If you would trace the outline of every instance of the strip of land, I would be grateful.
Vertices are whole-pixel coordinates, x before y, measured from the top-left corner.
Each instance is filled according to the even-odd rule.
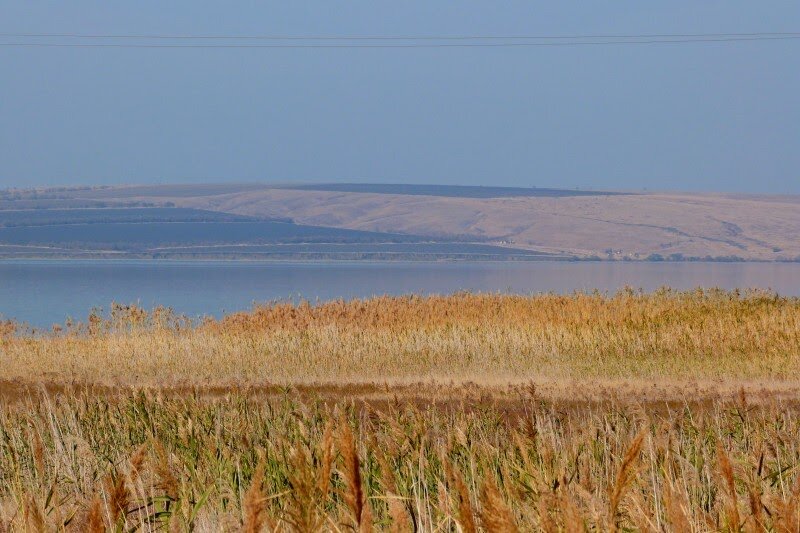
[[[315,250],[288,254],[273,250],[261,250],[257,258],[292,259],[535,259],[762,261],[800,261],[800,196],[594,191],[525,188],[333,183],[297,185],[177,185],[49,189],[0,191],[0,255],[22,257],[44,256],[41,246],[73,250],[75,255],[103,257],[112,254],[129,254],[133,257],[208,257],[249,258],[252,254],[221,251],[207,247],[274,244],[393,244],[413,242],[426,245],[426,250],[386,250],[379,253],[356,248],[338,252]],[[490,253],[477,253],[469,248],[478,245],[495,247]],[[169,248],[195,246],[190,254]],[[28,249],[11,251],[11,245]]]

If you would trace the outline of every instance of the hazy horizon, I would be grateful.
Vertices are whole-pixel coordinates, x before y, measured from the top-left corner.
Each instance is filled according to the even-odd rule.
[[[738,194],[754,196],[800,196],[800,189],[796,192],[744,191],[733,191],[721,189],[675,189],[663,188],[659,189],[643,187],[626,189],[594,186],[578,187],[555,186],[551,187],[540,186],[477,184],[444,183],[411,181],[397,182],[370,180],[293,180],[232,180],[228,181],[210,179],[205,181],[199,180],[159,180],[117,183],[99,181],[95,182],[56,183],[36,185],[0,185],[0,190],[17,189],[21,190],[71,188],[128,187],[171,186],[200,186],[215,185],[240,186],[293,187],[307,185],[343,185],[347,184],[368,185],[439,186],[523,189],[548,189],[570,191],[636,193],[663,194]]]
[[[800,194],[800,72],[797,62],[800,40],[555,47],[404,49],[206,49],[52,48],[0,46],[0,187],[188,183],[403,183],[613,190],[740,192],[775,194]],[[85,1],[28,3],[4,2],[0,43],[84,43],[87,39],[14,37],[7,34],[50,33],[123,35],[444,36],[473,35],[584,35],[796,32],[800,26],[800,3],[783,1],[764,6],[747,2],[577,3],[450,4],[441,2],[311,4],[207,5],[185,2],[115,5]]]

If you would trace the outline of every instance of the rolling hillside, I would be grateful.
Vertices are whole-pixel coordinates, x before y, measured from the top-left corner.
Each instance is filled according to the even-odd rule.
[[[456,242],[472,242],[568,256],[634,260],[653,259],[796,260],[800,257],[800,197],[718,194],[662,193],[623,193],[545,189],[357,184],[290,185],[159,186],[61,190],[58,202],[103,202],[109,205],[135,205],[170,206],[249,217],[290,220],[297,225],[423,237]],[[6,205],[30,200],[30,195],[20,194]],[[38,190],[38,197],[54,203],[53,195]]]

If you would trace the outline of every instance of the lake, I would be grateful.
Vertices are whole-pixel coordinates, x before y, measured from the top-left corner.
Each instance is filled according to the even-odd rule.
[[[47,327],[71,317],[82,320],[94,306],[107,309],[111,302],[136,303],[148,308],[162,304],[191,316],[214,315],[250,308],[254,302],[303,297],[314,301],[388,294],[428,293],[449,293],[462,290],[523,293],[554,292],[564,293],[580,290],[614,291],[626,285],[651,290],[666,285],[681,289],[704,287],[771,289],[783,295],[800,297],[800,263],[637,263],[587,262],[358,262],[232,262],[216,261],[0,260],[0,316],[15,319],[37,327]]]

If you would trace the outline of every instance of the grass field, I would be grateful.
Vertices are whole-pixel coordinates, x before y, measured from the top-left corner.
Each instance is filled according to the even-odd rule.
[[[800,526],[800,378],[800,300],[771,294],[712,291],[637,293],[522,296],[461,294],[445,297],[380,298],[315,305],[277,303],[197,324],[163,309],[151,311],[116,306],[109,317],[92,315],[83,323],[66,324],[45,332],[28,331],[9,321],[0,327],[0,399],[0,531],[153,531],[371,531],[797,531]]]
[[[109,316],[92,315],[82,323],[66,324],[44,334],[6,335],[2,341],[5,379],[117,386],[242,386],[368,383],[404,384],[422,382],[498,385],[538,382],[545,384],[592,380],[665,386],[692,383],[721,383],[728,387],[764,383],[771,387],[794,385],[800,372],[800,300],[767,293],[738,294],[721,291],[676,292],[667,289],[651,294],[624,291],[612,296],[593,294],[523,296],[463,293],[450,296],[392,297],[298,305],[280,302],[197,324],[161,308],[151,312],[135,307],[114,306]]]

